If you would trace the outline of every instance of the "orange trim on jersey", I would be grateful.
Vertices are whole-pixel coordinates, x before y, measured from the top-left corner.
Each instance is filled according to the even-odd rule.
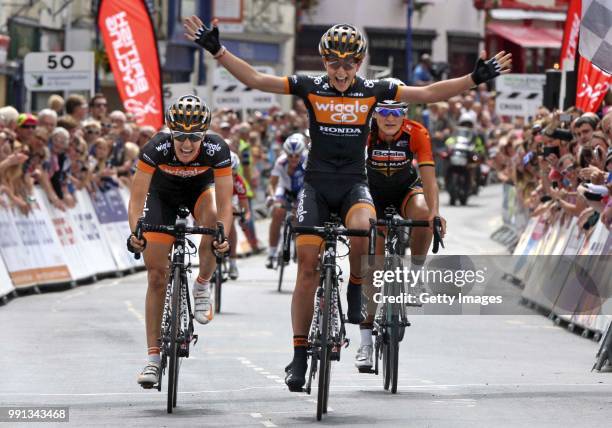
[[[423,189],[420,187],[414,187],[410,189],[410,190],[406,195],[403,200],[401,206],[400,212],[402,216],[406,217],[406,211],[407,205],[411,198],[416,195],[419,194],[423,194]]]
[[[284,79],[284,88],[285,94],[290,94],[289,76],[285,76]]]
[[[171,166],[166,164],[162,164],[158,166],[160,170],[168,174],[183,177],[191,177],[199,175],[204,173],[211,168],[208,166]]]
[[[317,235],[311,235],[301,234],[296,237],[296,245],[297,247],[304,246],[314,246],[318,248],[320,247],[324,239]]]
[[[197,223],[200,220],[197,218],[197,214],[199,211],[199,207],[203,201],[204,198],[207,193],[212,192],[214,193],[215,188],[211,185],[211,186],[207,187],[199,196],[194,206],[193,211],[194,209],[193,215]],[[213,197],[214,199],[214,195],[213,193]]]
[[[143,235],[148,242],[158,243],[163,244],[173,244],[175,240],[175,237],[171,235],[163,233],[157,232],[145,232]]]
[[[232,171],[231,166],[227,166],[229,167],[226,167],[215,169],[213,171],[215,179],[216,177],[220,177],[232,175]]]
[[[376,219],[376,212],[374,206],[368,203],[362,202],[355,204],[351,206],[347,213],[345,217],[345,224],[348,224],[350,220],[351,215],[353,214],[356,209],[364,208],[368,209],[371,213],[372,214],[372,218]]]
[[[148,174],[153,174],[155,170],[155,167],[151,166],[143,161],[139,159],[137,163],[136,168],[141,171]]]

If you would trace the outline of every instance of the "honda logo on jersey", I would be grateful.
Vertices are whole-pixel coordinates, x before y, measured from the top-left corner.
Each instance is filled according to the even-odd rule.
[[[320,123],[333,124],[360,125],[365,125],[370,111],[376,101],[375,97],[361,98],[337,97],[328,97],[309,94],[308,98],[311,104],[315,114],[316,121]]]

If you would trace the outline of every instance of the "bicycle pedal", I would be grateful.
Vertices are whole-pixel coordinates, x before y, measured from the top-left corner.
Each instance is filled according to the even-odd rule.
[[[366,367],[362,368],[358,368],[359,373],[370,374],[375,374],[376,372],[371,367],[369,368]]]

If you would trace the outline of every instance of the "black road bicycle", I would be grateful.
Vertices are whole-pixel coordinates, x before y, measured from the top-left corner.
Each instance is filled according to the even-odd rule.
[[[406,304],[398,298],[407,295],[418,300],[418,290],[413,287],[412,292],[406,293],[405,283],[396,280],[385,283],[381,289],[382,295],[382,301],[378,306],[374,320],[373,331],[376,337],[375,344],[375,369],[360,369],[360,372],[371,372],[378,374],[378,368],[379,360],[382,360],[383,386],[385,390],[390,390],[394,395],[397,391],[399,356],[399,349],[400,343],[403,339],[406,327],[410,326],[406,313]],[[429,221],[407,220],[396,217],[396,209],[392,206],[385,209],[385,217],[376,221],[376,226],[384,226],[386,230],[385,239],[384,271],[394,271],[398,268],[403,270],[403,261],[402,256],[405,252],[404,244],[409,241],[410,227],[429,227]],[[440,234],[439,218],[434,223],[434,243],[432,252],[437,253],[440,245],[444,246]]]
[[[373,226],[369,230],[347,229],[342,226],[339,217],[333,215],[331,221],[319,227],[292,226],[292,233],[301,233],[321,236],[324,240],[324,251],[320,261],[320,284],[315,295],[313,318],[308,338],[308,355],[310,359],[310,367],[307,382],[303,390],[310,395],[312,382],[318,372],[317,420],[321,420],[323,414],[327,413],[332,360],[339,361],[341,347],[348,347],[349,341],[346,337],[345,324],[339,292],[342,272],[336,262],[337,252],[337,241],[339,240],[348,246],[348,241],[343,237],[370,237],[370,253],[373,254],[372,238],[375,232]],[[289,251],[285,246],[284,250]]]
[[[187,275],[190,271],[191,266],[190,262],[185,263],[185,256],[195,255],[197,251],[195,244],[185,237],[189,234],[211,235],[219,242],[224,242],[224,228],[222,222],[217,222],[216,229],[200,227],[187,227],[187,217],[190,211],[182,205],[178,211],[178,217],[174,225],[169,226],[144,224],[140,218],[135,232],[136,238],[141,239],[144,232],[159,232],[173,235],[175,239],[171,253],[171,262],[169,279],[166,291],[161,327],[160,349],[161,353],[161,373],[157,385],[151,385],[161,391],[163,374],[168,370],[167,412],[172,413],[177,404],[178,380],[181,362],[181,358],[189,358],[189,349],[191,342],[197,343],[198,336],[194,334],[193,319],[193,313],[189,296]],[[217,265],[222,261],[217,255]],[[134,256],[139,259],[140,254]]]
[[[291,228],[294,222],[295,216],[293,212],[293,208],[295,199],[287,197],[284,203],[284,207],[286,212],[282,225],[282,234],[279,240],[282,244],[281,248],[277,255],[276,266],[279,270],[278,286],[277,291],[281,292],[285,266],[289,264],[290,260],[296,261],[297,253],[297,249],[295,245],[295,235],[291,233]]]
[[[229,252],[227,252],[222,254],[221,258],[217,260],[217,264],[210,281],[214,286],[213,292],[215,305],[214,307],[215,313],[221,313],[222,291],[222,284],[229,280],[229,273],[230,269],[229,264]],[[240,218],[239,219],[240,224],[243,224],[245,220],[245,213],[242,211],[234,211],[232,216]]]

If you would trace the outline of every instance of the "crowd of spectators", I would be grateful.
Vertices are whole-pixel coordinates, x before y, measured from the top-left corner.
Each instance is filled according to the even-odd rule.
[[[61,210],[69,209],[77,203],[76,191],[82,189],[92,192],[104,191],[113,187],[129,185],[141,147],[158,131],[150,126],[138,126],[130,116],[121,110],[109,111],[108,102],[103,94],[96,94],[89,101],[81,95],[73,94],[64,99],[58,95],[49,96],[47,107],[36,113],[20,112],[12,106],[0,107],[0,206],[13,206],[28,215],[34,201],[33,186],[39,185],[52,205]],[[276,106],[265,112],[255,112],[244,119],[240,118],[238,113],[228,109],[214,110],[210,130],[221,135],[242,160],[241,172],[250,187],[249,197],[261,196],[266,185],[265,178],[280,150],[282,141],[293,132],[307,130],[307,113],[302,103],[293,110],[284,113]]]
[[[573,107],[563,112],[541,108],[531,122],[511,123],[497,128],[490,143],[491,164],[495,169],[500,180],[515,187],[520,208],[527,209],[531,215],[543,215],[551,224],[561,214],[577,217],[578,225],[585,230],[592,230],[594,225],[600,220],[609,230],[612,220],[612,111],[608,112],[601,118],[593,113],[585,113]]]
[[[461,123],[471,122],[475,131],[485,141],[489,163],[501,181],[515,186],[519,204],[534,215],[545,213],[552,218],[559,212],[578,217],[580,224],[590,226],[601,220],[609,227],[612,220],[610,173],[612,169],[612,110],[601,118],[593,113],[584,113],[574,108],[561,112],[540,108],[533,119],[499,117],[495,110],[495,94],[482,85],[477,88],[443,102],[434,103],[419,111],[411,110],[412,117],[422,122],[430,131],[434,153],[445,151],[445,143]],[[88,101],[82,95],[71,95],[65,100],[56,94],[49,97],[47,107],[35,114],[20,112],[10,106],[0,107],[0,205],[13,206],[27,214],[34,199],[32,191],[35,184],[40,185],[53,206],[63,210],[75,206],[75,190],[86,189],[90,192],[103,191],[114,186],[129,186],[140,148],[158,131],[151,126],[138,126],[130,116],[120,110],[109,111],[107,99],[98,93]],[[292,110],[284,113],[277,105],[266,111],[255,111],[243,119],[238,112],[228,109],[214,110],[210,130],[222,136],[241,159],[241,173],[249,188],[249,197],[263,200],[267,175],[280,151],[285,138],[296,131],[308,134],[308,115],[304,104],[298,100]],[[442,161],[437,167],[441,174]]]

